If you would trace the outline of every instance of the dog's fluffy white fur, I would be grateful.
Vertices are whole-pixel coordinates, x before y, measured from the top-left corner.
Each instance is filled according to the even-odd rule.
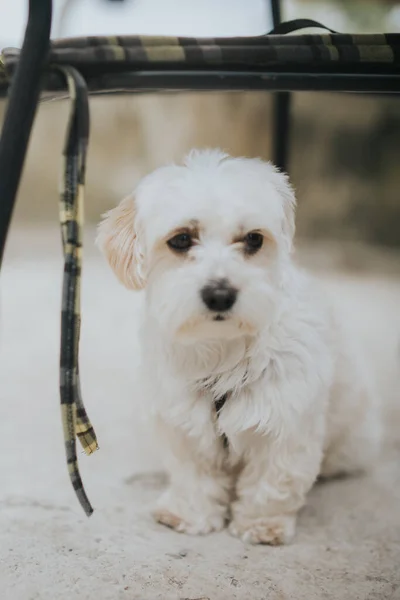
[[[378,405],[360,355],[314,282],[295,265],[292,258],[295,198],[286,176],[271,165],[258,159],[232,158],[218,150],[192,151],[181,166],[165,165],[143,179],[134,192],[106,215],[99,228],[98,242],[116,275],[130,289],[145,289],[146,305],[142,336],[142,370],[147,405],[151,408],[159,437],[164,443],[163,452],[171,483],[154,512],[156,520],[184,533],[202,534],[223,528],[228,520],[231,532],[247,542],[277,544],[288,542],[294,535],[297,514],[317,477],[348,473],[368,467],[376,457],[380,433]],[[202,296],[204,288],[220,284],[236,293],[236,303],[221,315],[206,305]],[[248,247],[250,232],[263,236],[261,249]],[[182,235],[189,248],[171,248],[168,241]],[[224,396],[226,400],[217,417],[216,401]]]

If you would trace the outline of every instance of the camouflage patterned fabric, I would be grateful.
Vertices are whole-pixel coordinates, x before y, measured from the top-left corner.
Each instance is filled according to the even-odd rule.
[[[71,109],[64,151],[64,168],[60,202],[60,218],[64,258],[64,273],[62,299],[60,368],[60,392],[63,427],[68,469],[73,487],[85,513],[89,516],[93,511],[85,492],[79,471],[76,449],[76,436],[87,454],[92,454],[98,447],[95,433],[86,413],[81,396],[79,372],[79,344],[81,317],[80,312],[80,299],[82,256],[82,233],[84,217],[84,191],[86,156],[89,132],[89,114],[87,90],[82,76],[72,67],[62,67],[60,71],[67,83],[71,100]]]
[[[260,70],[284,72],[289,70],[322,73],[388,73],[400,74],[400,34],[339,34],[330,32],[321,34],[271,34],[253,37],[225,38],[196,38],[157,36],[103,36],[63,39],[52,42],[49,57],[49,65],[72,65],[83,74],[91,91],[106,91],[108,84],[106,75],[143,69],[150,71],[159,69],[182,70],[224,70],[237,69],[249,72]],[[0,71],[0,90],[5,77],[10,76],[18,59],[19,51],[14,49],[4,49],[2,55],[3,67]],[[50,77],[46,81],[46,89],[51,90],[60,89],[60,83]]]
[[[273,35],[255,37],[200,39],[177,37],[122,36],[106,37],[74,38],[55,41],[52,45],[50,53],[50,61],[59,64],[69,64],[85,68],[94,65],[117,63],[130,67],[149,66],[149,63],[169,63],[184,64],[189,67],[211,66],[221,68],[229,66],[247,66],[251,67],[279,65],[281,67],[306,63],[319,66],[337,62],[344,64],[365,63],[395,63],[400,66],[400,34],[366,34],[354,35],[330,34]]]

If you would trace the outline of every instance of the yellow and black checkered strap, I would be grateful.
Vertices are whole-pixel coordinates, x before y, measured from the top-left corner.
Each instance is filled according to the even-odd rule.
[[[252,71],[257,70],[285,71],[302,69],[318,72],[378,72],[397,73],[400,66],[400,33],[350,34],[338,33],[313,20],[299,19],[282,23],[269,34],[257,36],[198,38],[163,36],[97,36],[52,40],[47,64],[70,65],[77,68],[84,76],[90,91],[106,91],[111,84],[108,78],[113,73],[112,84],[124,87],[124,73],[137,70],[187,69],[191,71],[236,69]],[[0,71],[0,89],[6,85],[19,59],[19,50],[7,48],[2,51],[2,67]],[[45,81],[45,90],[56,90],[60,87],[56,79],[46,76]],[[326,29],[321,33],[308,33],[301,30],[309,27]]]
[[[58,64],[72,64],[81,70],[89,79],[103,71],[142,68],[151,69],[163,65],[197,69],[212,68],[220,69],[237,67],[260,68],[285,68],[306,65],[318,68],[337,65],[344,66],[367,64],[400,64],[400,34],[339,34],[330,32],[324,33],[267,34],[262,36],[229,38],[196,38],[140,36],[126,36],[75,38],[53,41],[50,52],[50,59]]]
[[[76,447],[76,438],[78,438],[86,454],[90,454],[98,448],[96,436],[82,402],[79,373],[79,346],[81,315],[80,293],[81,289],[82,255],[82,238],[84,218],[84,192],[86,157],[89,133],[89,113],[87,89],[84,79],[73,67],[57,67],[67,82],[71,103],[71,107],[64,150],[64,165],[59,209],[64,259],[64,269],[62,299],[60,368],[60,392],[63,427],[68,469],[73,487],[85,513],[89,516],[93,510],[85,492],[79,470]]]

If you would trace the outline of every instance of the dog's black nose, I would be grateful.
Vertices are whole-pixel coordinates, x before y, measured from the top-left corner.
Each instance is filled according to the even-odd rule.
[[[227,311],[233,307],[237,297],[237,290],[230,286],[228,282],[221,280],[223,281],[213,282],[204,287],[201,292],[201,296],[204,303],[210,311],[218,312],[218,313]]]

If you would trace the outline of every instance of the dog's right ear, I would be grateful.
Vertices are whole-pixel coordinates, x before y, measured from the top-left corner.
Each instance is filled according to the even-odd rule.
[[[144,258],[143,249],[138,238],[138,233],[136,225],[136,209],[134,196],[132,195],[121,201],[119,205],[105,214],[98,228],[98,232],[96,243],[102,251],[115,274],[125,287],[132,290],[139,290],[144,288],[145,284],[145,278],[143,273],[144,265]]]

